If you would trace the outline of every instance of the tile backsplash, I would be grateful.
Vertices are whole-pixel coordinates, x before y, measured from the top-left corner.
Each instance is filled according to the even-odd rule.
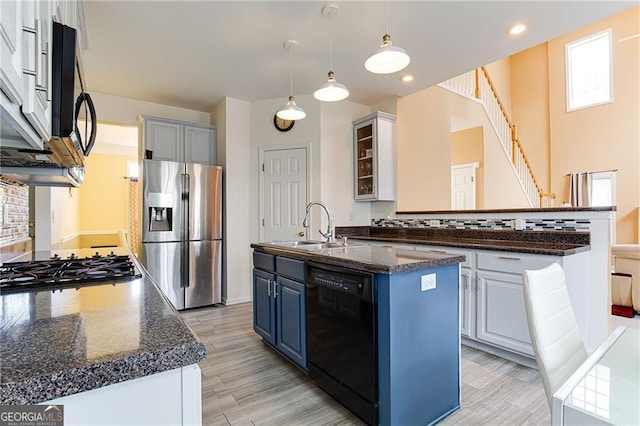
[[[371,226],[382,227],[407,227],[430,228],[471,229],[483,229],[512,230],[516,229],[515,224],[513,219],[424,219],[372,219]],[[543,231],[589,231],[590,219],[524,219],[524,230]],[[437,220],[437,225],[433,222]]]
[[[28,186],[24,186],[5,179],[0,177],[0,213],[1,217],[0,236],[0,244],[12,241],[23,239],[28,237],[29,227],[28,229],[29,213]]]

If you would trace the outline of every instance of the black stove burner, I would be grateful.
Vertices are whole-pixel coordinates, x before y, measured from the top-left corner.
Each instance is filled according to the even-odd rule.
[[[102,257],[98,252],[90,257],[80,258],[73,253],[66,260],[56,254],[48,260],[5,263],[0,266],[0,290],[8,290],[27,287],[50,286],[56,286],[62,284],[79,284],[99,281],[120,280],[129,280],[141,277],[128,255],[117,255],[112,252],[108,255]]]

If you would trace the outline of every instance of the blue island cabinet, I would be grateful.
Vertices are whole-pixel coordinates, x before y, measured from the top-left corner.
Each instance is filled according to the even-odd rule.
[[[379,425],[417,425],[434,424],[460,407],[460,343],[459,320],[459,264],[451,264],[434,268],[402,273],[377,275],[379,394]]]
[[[305,263],[302,261],[255,251],[252,256],[254,261],[253,278],[254,330],[269,344],[304,370],[307,371],[306,310]]]

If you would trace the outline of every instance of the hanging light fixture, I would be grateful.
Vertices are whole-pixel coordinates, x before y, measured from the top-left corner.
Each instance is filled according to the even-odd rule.
[[[344,85],[337,82],[334,75],[332,63],[333,33],[333,17],[337,12],[338,6],[334,4],[327,4],[322,9],[322,14],[330,18],[331,27],[330,36],[330,69],[329,69],[327,82],[314,92],[314,96],[317,100],[330,102],[343,100],[348,97],[349,92]]]
[[[292,85],[292,60],[293,48],[299,45],[297,41],[293,40],[289,40],[284,43],[284,47],[290,49],[290,94],[286,105],[281,108],[276,114],[279,118],[286,120],[300,120],[306,117],[306,114],[302,108],[296,105],[293,94]]]
[[[372,73],[381,74],[387,74],[399,71],[405,68],[410,62],[410,58],[404,49],[392,45],[391,41],[391,37],[388,33],[387,26],[387,2],[385,1],[385,32],[381,47],[372,52],[365,63],[365,68]]]

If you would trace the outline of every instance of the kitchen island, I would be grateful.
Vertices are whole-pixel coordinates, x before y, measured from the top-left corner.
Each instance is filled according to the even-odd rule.
[[[1,347],[0,404],[32,404],[47,403],[64,405],[65,424],[201,424],[200,368],[196,364],[206,358],[206,349],[134,258],[137,275],[129,280],[115,278],[109,281],[13,290],[3,290],[0,295],[0,337]],[[75,250],[79,257],[91,256],[96,251]],[[52,253],[36,253],[37,259],[47,259]],[[62,258],[71,253],[58,251]]]
[[[263,340],[306,372],[324,390],[368,423],[373,424],[433,424],[460,407],[459,263],[465,260],[464,256],[441,253],[414,252],[392,248],[359,245],[335,246],[326,249],[310,250],[291,248],[268,243],[251,244],[254,249],[254,328]]]

